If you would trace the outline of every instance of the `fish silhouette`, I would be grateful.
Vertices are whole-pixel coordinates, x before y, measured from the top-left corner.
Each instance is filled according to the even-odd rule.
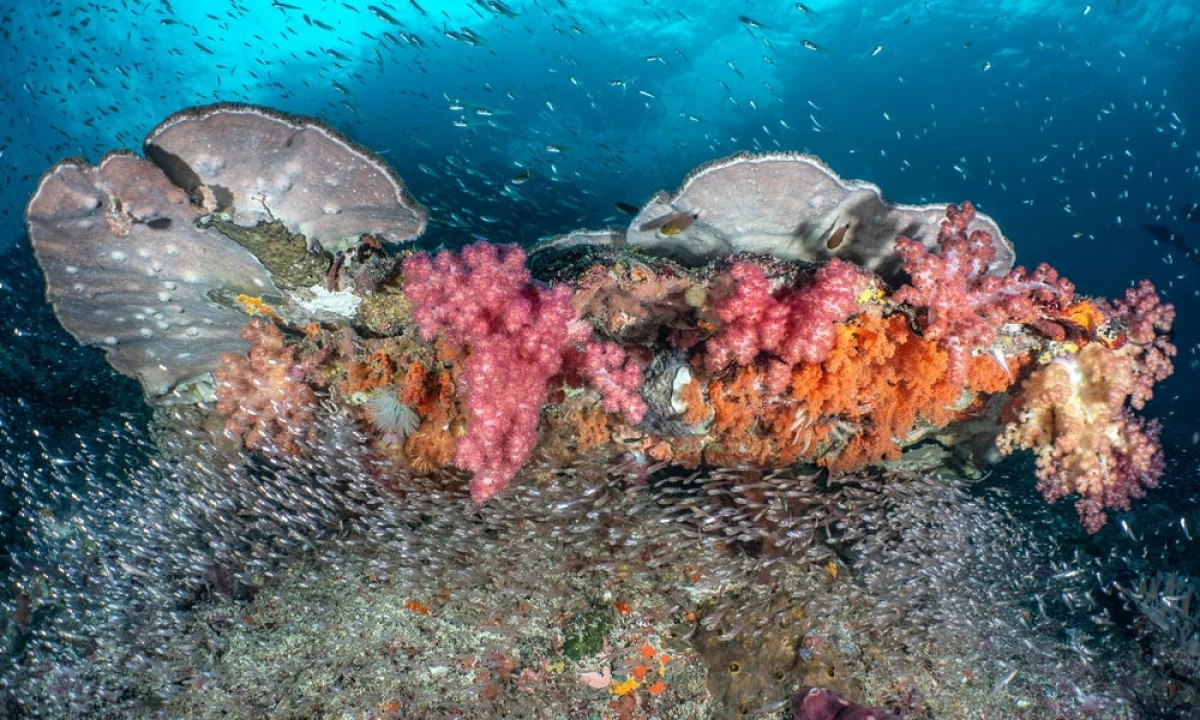
[[[1179,249],[1187,258],[1200,265],[1200,250],[1189,245],[1181,234],[1175,232],[1166,226],[1157,224],[1147,224],[1142,227],[1157,241],[1170,244]]]

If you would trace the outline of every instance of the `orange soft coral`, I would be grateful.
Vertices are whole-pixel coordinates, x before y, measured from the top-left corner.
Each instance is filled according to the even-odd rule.
[[[712,420],[714,413],[705,396],[703,384],[697,379],[693,377],[680,390],[680,401],[685,405],[685,411],[682,420],[686,425],[695,427],[704,425]]]
[[[774,409],[769,405],[774,399],[767,392],[764,374],[757,365],[747,365],[735,369],[724,377],[709,383],[709,399],[714,412],[713,433],[717,441],[705,450],[706,461],[720,465],[746,463],[765,464],[775,462],[778,446],[764,429],[763,418]]]
[[[584,453],[609,442],[611,435],[611,424],[608,416],[599,406],[591,405],[568,413],[568,421],[574,425],[578,451]]]
[[[906,440],[925,427],[942,427],[957,417],[956,406],[963,398],[963,386],[950,382],[947,352],[914,333],[903,315],[884,316],[872,310],[836,327],[833,348],[820,364],[801,364],[790,369],[786,393],[774,393],[780,364],[765,360],[732,368],[707,382],[707,404],[713,413],[710,440],[704,447],[704,461],[719,464],[753,464],[769,466],[812,460],[838,473],[899,456]],[[1015,379],[1010,368],[1000,365],[995,357],[972,358],[966,389],[971,392],[995,392],[1007,387]],[[688,398],[689,409],[697,399]]]
[[[408,366],[401,388],[400,397],[401,402],[418,408],[418,412],[422,412],[419,403],[426,397],[425,386],[428,376],[428,371],[420,362],[411,362]]]
[[[884,316],[866,312],[838,329],[834,348],[822,364],[800,366],[793,374],[791,395],[802,404],[810,430],[817,437],[843,438],[844,448],[829,447],[817,461],[835,472],[845,472],[873,462],[900,456],[902,444],[919,426],[918,420],[940,428],[954,418],[953,407],[962,395],[961,387],[948,381],[948,355],[934,344],[914,335],[903,315]]]
[[[414,399],[417,410],[422,419],[421,424],[406,440],[405,452],[414,471],[427,472],[448,466],[453,460],[457,440],[456,433],[461,430],[462,418],[455,400],[453,377],[449,371],[445,371],[434,375],[424,375],[423,393],[418,399],[416,391],[406,387],[403,397]]]
[[[755,364],[733,368],[708,383],[708,399],[712,414],[711,442],[703,447],[704,461],[719,465],[738,465],[748,463],[759,465],[791,464],[803,458],[814,445],[810,438],[799,432],[800,423],[797,418],[798,403],[790,397],[772,392],[773,378],[779,364],[756,362]]]
[[[1032,358],[1027,354],[1010,358],[987,354],[970,357],[968,364],[968,370],[965,384],[967,389],[973,393],[990,394],[1005,391],[1013,385],[1018,378],[1020,368],[1029,363]]]
[[[377,349],[364,359],[356,358],[349,361],[346,370],[346,377],[342,389],[342,393],[366,392],[392,384],[394,375],[396,371],[396,362],[387,352],[381,349]]]

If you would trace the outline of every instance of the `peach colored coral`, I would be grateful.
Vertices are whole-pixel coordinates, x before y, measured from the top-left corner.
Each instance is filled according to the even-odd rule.
[[[241,336],[252,343],[247,356],[229,352],[222,357],[223,366],[215,371],[217,412],[227,417],[226,432],[243,439],[247,446],[268,450],[278,450],[292,455],[302,454],[302,445],[316,442],[316,427],[313,421],[317,400],[316,392],[304,381],[307,373],[295,347],[286,345],[282,331],[272,323],[252,319],[241,332]]]

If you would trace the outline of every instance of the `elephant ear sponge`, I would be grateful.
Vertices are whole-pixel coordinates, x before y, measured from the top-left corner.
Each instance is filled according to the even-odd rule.
[[[411,241],[424,231],[428,214],[384,161],[318,121],[248,105],[219,104],[187,109],[166,119],[145,138],[145,159],[128,152],[109,153],[95,168],[79,159],[66,159],[45,173],[26,210],[26,221],[33,248],[47,279],[47,296],[63,326],[82,343],[106,348],[110,363],[120,372],[140,379],[147,396],[159,396],[216,368],[225,352],[245,353],[248,344],[238,335],[247,318],[237,307],[236,297],[281,299],[282,295],[261,263],[251,253],[214,228],[197,227],[197,221],[214,214],[226,215],[236,224],[249,227],[278,220],[292,233],[305,236],[311,248],[341,249],[356,244],[365,232],[391,245]]]
[[[887,202],[879,187],[869,182],[842,179],[820,159],[807,154],[783,152],[758,154],[740,153],[707,163],[693,170],[674,194],[660,192],[636,214],[625,234],[625,243],[695,266],[738,252],[752,252],[782,259],[818,263],[837,258],[869,270],[895,288],[904,280],[903,260],[894,250],[897,237],[907,236],[929,248],[935,248],[946,205],[906,205]],[[990,217],[980,214],[972,217],[968,231],[986,231],[993,246],[990,273],[1005,274],[1016,260],[1013,247]]]
[[[353,247],[366,232],[390,244],[402,244],[420,236],[427,224],[427,210],[409,194],[402,181],[384,160],[315,119],[291,116],[261,107],[226,103],[187,109],[164,120],[145,140],[145,155],[161,166],[173,182],[199,198],[207,211],[227,214],[239,225],[252,226],[261,221],[281,220],[291,233],[305,235],[311,249],[318,244],[330,252]]]
[[[81,160],[63,160],[44,175],[26,210],[26,223],[33,248],[47,280],[47,297],[62,325],[81,343],[104,348],[113,367],[141,381],[147,396],[163,395],[181,383],[200,377],[219,365],[223,353],[245,352],[249,344],[238,335],[247,317],[233,306],[236,295],[278,297],[279,293],[266,270],[248,251],[214,230],[198,228],[194,223],[202,212],[154,163],[127,153],[112,153],[93,168]]]

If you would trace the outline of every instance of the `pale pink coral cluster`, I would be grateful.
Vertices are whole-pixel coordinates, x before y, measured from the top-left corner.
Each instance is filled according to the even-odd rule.
[[[222,366],[214,372],[217,412],[227,417],[226,431],[244,440],[246,446],[295,455],[302,454],[302,446],[316,440],[315,410],[317,403],[316,393],[305,380],[309,373],[309,364],[299,357],[297,347],[286,344],[283,334],[275,324],[254,318],[241,330],[241,337],[252,343],[248,354],[228,353],[222,356]]]
[[[1095,532],[1106,522],[1105,508],[1128,509],[1131,498],[1143,497],[1145,488],[1155,487],[1164,467],[1157,420],[1146,422],[1125,405],[1141,409],[1151,397],[1153,385],[1172,374],[1171,358],[1178,352],[1168,337],[1176,312],[1171,304],[1163,303],[1151,283],[1143,281],[1105,309],[1125,329],[1126,341],[1110,348],[1098,343],[1089,344],[1076,354],[1063,357],[1036,371],[1022,386],[1023,403],[1018,420],[1007,427],[1001,438],[1001,449],[1007,453],[1018,447],[1032,449],[1037,457],[1039,489],[1050,502],[1070,493],[1078,493],[1077,510],[1088,531]]]
[[[600,344],[590,340],[590,327],[577,321],[566,286],[549,287],[534,282],[525,266],[525,253],[518,247],[476,243],[457,253],[417,254],[405,261],[406,294],[414,304],[413,316],[426,341],[441,333],[448,341],[470,349],[460,380],[470,414],[467,434],[457,442],[454,464],[473,473],[471,495],[476,502],[483,502],[504,490],[536,447],[541,410],[549,397],[551,379],[563,372],[565,362],[578,357],[581,366],[573,369],[600,390],[607,410],[619,410],[636,423],[647,410],[637,391],[643,381],[641,371],[616,344]]]
[[[1126,351],[1135,357],[1130,402],[1134,408],[1141,409],[1153,394],[1153,386],[1173,373],[1172,359],[1177,353],[1177,348],[1170,342],[1169,333],[1175,318],[1175,307],[1171,304],[1162,302],[1152,283],[1144,279],[1136,286],[1127,290],[1124,298],[1113,301],[1109,314],[1118,319],[1129,341],[1135,347]]]
[[[747,262],[735,262],[729,270],[729,277],[735,284],[731,293],[714,301],[714,311],[721,322],[716,333],[706,344],[705,366],[711,372],[717,372],[731,364],[750,365],[762,354],[772,363],[770,376],[785,384],[789,373],[783,371],[800,363],[817,364],[824,361],[833,347],[836,337],[835,325],[846,321],[858,308],[858,297],[876,284],[873,277],[857,266],[834,258],[818,269],[808,283],[796,289],[773,294],[770,283],[761,266]],[[786,387],[774,387],[771,391],[782,392]]]
[[[1018,448],[1032,449],[1037,460],[1038,489],[1050,503],[1073,492],[1081,496],[1075,506],[1087,531],[1096,533],[1106,522],[1105,508],[1129,510],[1131,499],[1144,496],[1145,489],[1155,487],[1165,465],[1158,437],[1161,428],[1157,421],[1145,421],[1124,405],[1132,395],[1139,364],[1130,346],[1115,351],[1093,342],[1076,354],[1060,357],[1034,372],[1022,385],[1022,402],[1017,419],[1008,425],[1000,438],[1000,449],[1007,454]]]
[[[1063,308],[1073,300],[1074,286],[1045,263],[1031,273],[1019,266],[1001,277],[988,271],[996,255],[994,240],[988,232],[979,229],[968,234],[967,228],[975,218],[975,209],[969,201],[960,206],[950,205],[939,232],[937,253],[930,252],[922,243],[903,237],[897,240],[896,251],[904,260],[904,268],[912,282],[899,288],[893,295],[893,300],[923,310],[922,329],[924,336],[938,343],[948,352],[950,376],[957,380],[965,379],[971,350],[990,346],[1000,328],[1009,323],[1036,323],[1042,316],[1042,308]]]

